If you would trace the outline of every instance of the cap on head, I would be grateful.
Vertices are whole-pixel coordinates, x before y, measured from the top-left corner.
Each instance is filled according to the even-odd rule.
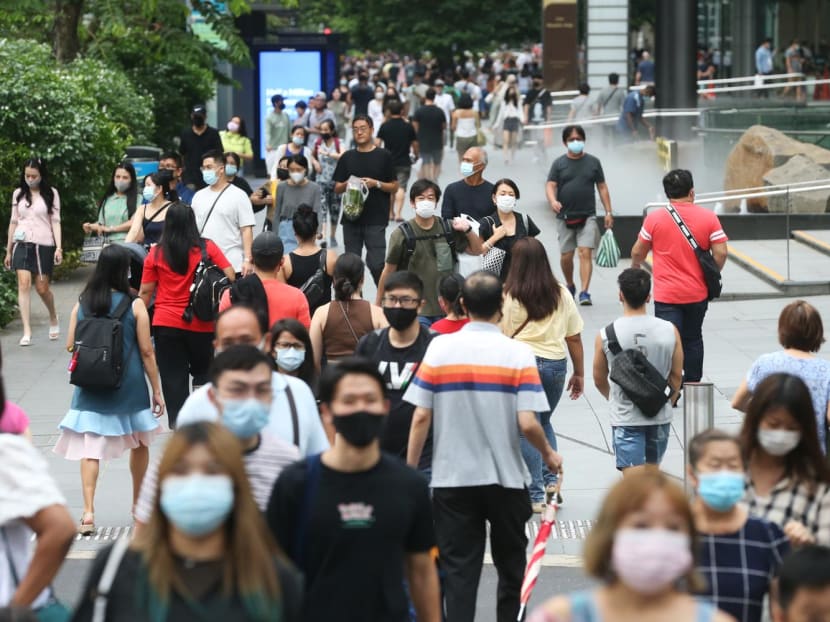
[[[252,244],[251,250],[254,257],[278,256],[282,256],[284,252],[284,246],[282,241],[277,233],[273,231],[264,231],[256,236]]]
[[[318,99],[323,99],[323,100],[327,99],[326,93],[322,91],[320,91],[315,94],[315,98]]]
[[[194,105],[191,111],[191,114],[206,114],[206,108],[204,104],[196,104],[198,105]]]

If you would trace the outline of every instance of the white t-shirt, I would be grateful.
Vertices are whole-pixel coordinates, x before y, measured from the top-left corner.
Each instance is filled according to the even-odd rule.
[[[451,95],[447,93],[436,94],[434,102],[436,106],[437,106],[443,110],[448,124],[450,123],[450,116],[455,107],[453,99]]]
[[[243,190],[231,184],[224,191],[220,198],[216,201],[221,191],[215,191],[208,187],[198,191],[193,197],[192,204],[198,227],[204,237],[212,240],[221,250],[237,273],[241,272],[244,257],[241,230],[245,227],[253,227],[256,223],[250,199]],[[215,208],[210,212],[216,200]]]
[[[322,425],[314,396],[306,383],[299,379],[279,373],[272,372],[272,387],[273,397],[269,421],[263,431],[272,435],[288,443],[293,444],[294,432],[289,401],[285,389],[289,385],[296,406],[298,425],[299,449],[302,456],[317,454],[329,448],[329,443]],[[217,421],[220,415],[208,396],[208,389],[213,385],[205,384],[192,393],[185,402],[177,417],[177,427],[201,421]]]

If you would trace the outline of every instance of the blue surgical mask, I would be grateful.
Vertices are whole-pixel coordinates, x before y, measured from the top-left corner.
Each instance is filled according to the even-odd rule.
[[[297,370],[305,360],[306,354],[305,350],[297,350],[293,348],[276,349],[275,360],[280,369],[290,372]]]
[[[466,177],[472,175],[474,171],[474,163],[463,161],[460,166],[460,172],[463,177]]]
[[[217,182],[218,176],[215,170],[203,170],[202,175],[204,183],[210,186],[214,185]]]
[[[191,474],[182,476],[169,476],[161,482],[160,503],[161,510],[170,522],[180,531],[192,537],[204,536],[216,530],[225,520],[232,510],[234,503],[234,494],[233,483],[229,475],[215,475]]]
[[[226,175],[230,177],[235,176],[238,172],[238,167],[234,165],[230,164],[226,164],[225,171]]]
[[[220,400],[221,410],[221,421],[237,438],[246,439],[253,437],[261,431],[269,421],[270,413],[270,406],[254,398]]]
[[[145,186],[142,192],[143,199],[147,202],[151,202],[155,197],[156,192],[154,187]]]
[[[725,512],[731,509],[744,497],[745,479],[744,473],[724,470],[712,473],[701,473],[698,477],[699,481],[698,494],[704,503],[715,511]]]
[[[292,136],[292,141],[295,145],[300,146],[302,146],[304,142],[304,138],[299,136],[294,136],[293,138]]]
[[[576,140],[567,143],[567,147],[570,152],[574,154],[581,154],[584,150],[585,145],[584,141]]]

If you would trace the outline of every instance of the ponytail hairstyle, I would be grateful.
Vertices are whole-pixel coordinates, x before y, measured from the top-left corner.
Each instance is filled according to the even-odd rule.
[[[439,284],[439,296],[445,300],[453,314],[460,317],[467,316],[460,301],[464,282],[464,277],[457,273],[453,273],[442,278]]]
[[[179,199],[178,195],[175,189],[171,189],[170,186],[174,179],[173,172],[166,169],[161,169],[149,175],[149,177],[154,185],[162,189],[162,195],[164,199],[170,202],[177,202]]]
[[[340,301],[348,301],[359,290],[364,278],[365,265],[362,259],[358,255],[351,253],[345,253],[337,259],[334,269],[333,284],[335,300]]]

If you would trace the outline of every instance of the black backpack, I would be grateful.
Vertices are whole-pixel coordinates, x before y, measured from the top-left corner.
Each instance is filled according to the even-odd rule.
[[[405,242],[405,255],[401,263],[398,267],[399,270],[406,270],[410,260],[415,251],[417,242],[423,240],[435,240],[444,238],[448,244],[451,250],[454,263],[457,263],[457,255],[454,231],[447,220],[440,217],[436,219],[441,223],[442,231],[441,233],[417,236],[410,222],[406,221],[399,226],[404,236]]]
[[[636,349],[622,349],[618,341],[612,321],[605,329],[609,351],[614,355],[609,377],[612,381],[619,385],[623,392],[646,417],[651,418],[659,414],[668,400],[672,391],[666,379],[648,360],[642,352]]]
[[[117,389],[121,386],[124,364],[129,355],[129,350],[125,358],[123,350],[123,326],[122,319],[129,309],[133,300],[130,296],[125,296],[112,312],[105,315],[94,315],[81,303],[84,314],[83,318],[77,321],[74,346],[69,368],[70,372],[70,383],[83,389],[105,391]]]
[[[306,297],[311,310],[315,309],[323,304],[327,301],[326,294],[331,294],[327,291],[326,275],[327,249],[323,248],[319,255],[319,265],[316,271],[301,285],[300,290]]]
[[[200,238],[199,242],[201,253],[201,258],[194,272],[193,282],[190,288],[190,296],[188,304],[182,315],[182,319],[186,322],[191,322],[194,316],[198,319],[204,321],[214,321],[218,312],[219,303],[222,294],[231,284],[227,275],[212,262],[208,256],[204,238]]]

